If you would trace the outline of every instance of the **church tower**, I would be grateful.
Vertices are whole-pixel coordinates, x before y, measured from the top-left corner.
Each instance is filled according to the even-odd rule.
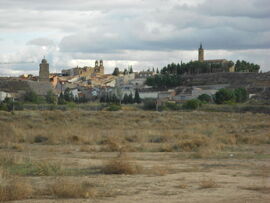
[[[199,62],[203,62],[204,60],[204,50],[202,46],[202,42],[200,45],[200,48],[198,50],[198,60]]]
[[[49,65],[46,59],[44,58],[41,62],[39,72],[39,81],[42,82],[49,82]]]
[[[104,75],[104,71],[103,60],[100,60],[100,74]]]

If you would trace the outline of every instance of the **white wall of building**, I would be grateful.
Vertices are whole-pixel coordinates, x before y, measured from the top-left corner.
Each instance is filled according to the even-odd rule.
[[[10,97],[12,96],[8,93],[1,91],[0,92],[0,101],[6,100],[5,99],[6,97]]]

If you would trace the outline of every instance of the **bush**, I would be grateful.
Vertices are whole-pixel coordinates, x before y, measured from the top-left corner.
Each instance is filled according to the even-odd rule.
[[[57,96],[53,93],[54,92],[50,90],[50,91],[47,92],[46,96],[46,100],[48,104],[57,104],[58,100]]]
[[[234,90],[235,100],[237,103],[243,103],[247,101],[248,99],[248,91],[247,93],[246,89],[242,88],[238,88]]]
[[[143,104],[143,109],[146,110],[156,110],[156,100],[154,99],[147,98],[149,99],[144,99]]]
[[[197,109],[202,105],[200,100],[196,99],[191,99],[193,100],[190,100],[184,103],[182,107],[185,109],[193,110]]]
[[[206,103],[208,103],[212,102],[212,97],[210,95],[206,94],[203,94],[198,97],[198,98],[201,102]]]
[[[166,108],[170,110],[180,110],[180,106],[175,103],[170,102],[166,102],[165,104],[165,108]]]
[[[95,191],[90,183],[86,182],[79,182],[77,183],[73,181],[64,179],[58,179],[52,186],[51,190],[53,195],[58,198],[85,198],[94,197],[96,192]]]
[[[108,106],[107,110],[110,111],[117,111],[121,110],[121,106],[116,104],[112,104]]]
[[[6,183],[0,185],[0,202],[10,201],[15,200],[21,200],[25,199],[30,198],[33,196],[34,191],[31,184],[27,183],[24,181],[17,179],[14,178],[12,179],[5,180]]]
[[[124,158],[118,157],[120,158],[117,158],[107,162],[104,167],[102,171],[106,174],[137,174],[141,172],[142,170],[142,168],[135,163],[130,160],[126,159],[128,158]]]
[[[5,98],[5,100],[4,101],[0,103],[0,110],[7,111],[19,110],[23,110],[23,104],[19,102],[15,102],[10,98]]]
[[[36,143],[40,143],[47,142],[48,141],[48,137],[40,136],[35,136],[34,141]]]
[[[224,89],[221,89],[217,92],[216,93],[214,97],[215,103],[217,104],[221,104],[230,103],[235,101],[235,98],[234,91],[231,91],[233,90],[222,88]]]
[[[38,104],[45,103],[45,101],[43,97],[39,96],[33,91],[29,91],[25,93],[24,97],[24,101],[27,102],[34,103]]]

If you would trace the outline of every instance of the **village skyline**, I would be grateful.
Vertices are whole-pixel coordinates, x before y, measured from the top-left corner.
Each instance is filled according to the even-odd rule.
[[[172,62],[186,62],[196,59],[198,43],[202,42],[207,51],[207,57],[212,58],[224,58],[234,61],[239,59],[253,62],[260,65],[263,72],[269,71],[270,56],[269,23],[269,16],[270,10],[268,1],[264,0],[257,1],[253,0],[247,2],[242,0],[233,1],[197,0],[191,0],[147,1],[137,0],[130,2],[120,0],[110,1],[89,1],[81,0],[73,2],[67,0],[39,2],[30,0],[13,1],[3,0],[0,3],[1,10],[0,17],[5,20],[0,26],[0,76],[17,76],[24,73],[29,74],[37,74],[37,67],[44,54],[50,63],[51,71],[58,72],[62,69],[93,64],[96,59],[103,59],[106,67],[106,73],[111,73],[115,67],[125,68],[131,65],[138,71],[149,68],[156,67],[161,68]]]

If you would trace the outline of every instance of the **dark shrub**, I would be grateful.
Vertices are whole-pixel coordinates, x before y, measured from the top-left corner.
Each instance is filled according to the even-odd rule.
[[[48,141],[48,138],[43,136],[35,136],[34,141],[36,143],[40,143]]]
[[[192,110],[198,109],[201,105],[201,101],[197,99],[194,99],[190,100],[184,103],[182,107],[185,109]]]
[[[214,97],[216,105],[217,104],[221,104],[234,102],[235,100],[234,90],[233,92],[232,90],[223,88],[224,89],[221,89],[217,92],[216,93]]]
[[[156,100],[155,99],[147,98],[148,99],[144,99],[143,104],[143,109],[146,110],[156,110]]]
[[[212,102],[212,97],[210,95],[206,94],[203,94],[198,97],[198,98],[201,102],[206,103],[208,103]]]
[[[238,88],[234,90],[235,100],[237,103],[243,103],[247,101],[248,99],[248,91],[247,93],[246,89],[242,88]]]
[[[180,110],[180,106],[178,104],[170,102],[166,102],[165,105],[166,108],[170,110]]]

